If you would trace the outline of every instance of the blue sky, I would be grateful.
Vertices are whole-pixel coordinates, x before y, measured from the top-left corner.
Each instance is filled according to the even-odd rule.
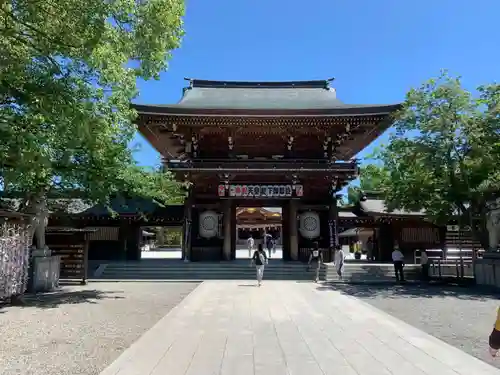
[[[424,0],[414,1],[392,0],[315,0],[308,2],[293,0],[188,0],[185,21],[186,34],[180,49],[174,51],[169,70],[161,75],[160,81],[139,82],[140,94],[136,102],[151,104],[177,103],[186,84],[183,77],[219,80],[253,80],[268,81],[323,79],[335,77],[334,86],[341,101],[352,104],[383,104],[401,102],[407,90],[438,74],[441,69],[448,69],[452,74],[461,75],[465,86],[471,90],[481,84],[500,79],[500,31],[498,24],[500,0]],[[133,143],[141,146],[135,157],[141,165],[159,165],[158,153],[138,135]],[[363,152],[359,156],[363,157],[388,138],[382,136]]]

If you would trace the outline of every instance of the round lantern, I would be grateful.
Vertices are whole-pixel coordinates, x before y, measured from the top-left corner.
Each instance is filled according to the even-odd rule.
[[[205,211],[201,213],[199,219],[199,235],[204,238],[212,238],[217,236],[218,230],[218,215],[216,212],[208,210],[210,211]]]
[[[318,213],[311,211],[302,213],[299,217],[299,231],[301,235],[305,238],[310,239],[318,238],[320,235],[320,219]]]

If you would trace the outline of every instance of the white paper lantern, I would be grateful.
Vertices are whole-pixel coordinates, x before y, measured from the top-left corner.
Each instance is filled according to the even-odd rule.
[[[218,232],[218,214],[213,211],[209,210],[201,213],[199,219],[199,235],[204,238],[212,238],[216,236]]]
[[[302,213],[299,217],[299,231],[301,235],[305,238],[310,239],[314,239],[320,237],[320,219],[318,213],[311,211]]]

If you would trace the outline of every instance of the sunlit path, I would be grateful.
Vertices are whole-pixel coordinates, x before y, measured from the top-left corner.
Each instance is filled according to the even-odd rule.
[[[500,374],[499,370],[429,335],[354,298],[311,283],[281,282],[265,282],[261,288],[255,287],[254,282],[230,281],[205,282],[124,353],[100,375],[150,374],[191,375],[220,374],[224,375],[253,374],[278,375],[282,374],[317,375],[327,374],[358,375],[398,374],[413,375],[467,375]]]

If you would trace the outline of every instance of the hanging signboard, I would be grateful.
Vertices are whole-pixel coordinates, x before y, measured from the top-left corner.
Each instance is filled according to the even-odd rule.
[[[330,244],[330,248],[334,248],[335,247],[339,244],[338,239],[338,233],[337,222],[334,220],[329,220],[329,226]]]
[[[261,198],[278,198],[303,197],[303,186],[301,185],[275,184],[277,185],[246,185],[248,184],[236,185],[231,184],[227,185],[218,185],[218,195],[221,197]]]

